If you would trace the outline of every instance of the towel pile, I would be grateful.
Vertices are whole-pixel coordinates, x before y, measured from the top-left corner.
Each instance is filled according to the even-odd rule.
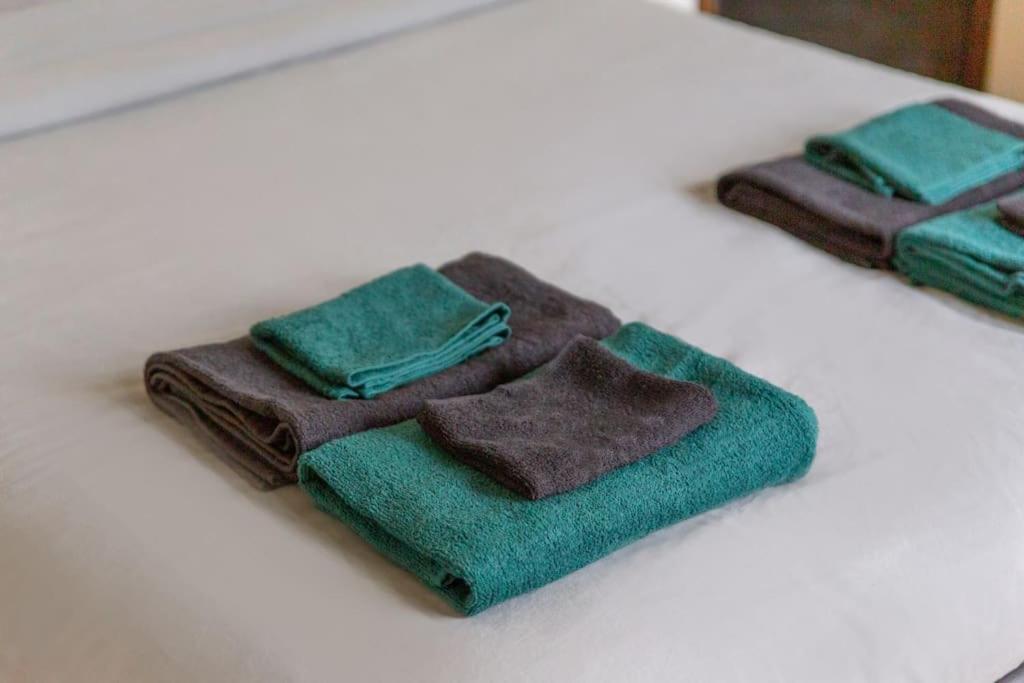
[[[906,106],[839,133],[815,136],[807,141],[804,155],[744,168],[722,177],[717,188],[722,203],[775,224],[824,249],[860,265],[893,268],[905,274],[912,283],[938,287],[973,302],[1013,316],[1024,316],[1024,196],[1006,197],[1024,185],[1024,127],[958,100],[942,100],[932,103]]]
[[[810,138],[804,155],[787,157],[742,168],[722,176],[717,187],[719,200],[725,205],[775,225],[820,248],[857,265],[891,269],[897,235],[907,227],[933,218],[993,201],[1024,186],[1024,153],[1020,145],[1024,137],[1024,126],[957,99],[942,99],[926,105],[914,105],[868,122],[842,134]]]
[[[945,216],[914,226],[901,234],[897,242],[896,265],[912,282],[942,289],[967,300],[1014,317],[1024,317],[1024,238],[1004,226],[1001,211],[994,202],[974,209]],[[1010,225],[1018,225],[1013,217],[1009,217]]]
[[[509,308],[508,326],[513,331],[503,343],[461,363],[369,399],[336,400],[325,396],[305,378],[291,374],[296,365],[279,365],[248,337],[152,355],[146,363],[145,376],[149,394],[155,404],[208,440],[218,454],[254,484],[267,489],[296,482],[297,457],[329,440],[413,418],[427,399],[479,393],[524,374],[551,359],[577,334],[599,339],[615,332],[620,322],[607,308],[573,295],[539,279],[514,264],[498,257],[474,253],[440,267],[437,274],[480,302],[503,303]]]
[[[710,421],[650,455],[618,468],[627,459],[607,457],[601,437],[593,436],[577,447],[565,439],[554,445],[552,456],[573,448],[572,461],[587,461],[587,447],[594,447],[601,476],[559,495],[533,501],[502,485],[505,477],[491,478],[489,470],[464,464],[465,458],[447,450],[451,440],[433,441],[415,420],[330,442],[300,458],[300,484],[320,508],[348,524],[381,552],[410,571],[459,610],[471,615],[512,597],[547,584],[655,530],[762,488],[792,481],[807,471],[815,451],[817,428],[814,413],[801,399],[746,373],[731,364],[639,323],[632,323],[601,343],[606,351],[634,368],[625,374],[650,373],[668,381],[657,392],[680,392],[684,427],[664,422],[665,395],[654,398],[644,410],[655,417],[648,429],[648,445],[669,437],[649,438],[667,427],[679,433],[705,420],[717,409]],[[520,401],[557,376],[573,372],[564,357],[557,367],[526,381],[505,387],[489,405],[465,406],[455,422],[472,437],[480,425],[496,420],[491,408],[503,404],[530,415]],[[537,431],[569,433],[574,428],[554,426],[554,421],[570,422],[581,435],[594,426],[597,413],[575,416],[567,411],[547,417],[533,415],[547,424]],[[495,435],[495,452],[517,455],[533,445],[517,441],[514,414]],[[645,382],[647,377],[635,374],[623,384],[616,381],[603,398],[609,401],[629,382]],[[553,466],[525,456],[526,470],[543,475]],[[581,396],[595,393],[591,378],[567,393]],[[685,383],[702,384],[703,391],[690,390]]]
[[[763,488],[791,481],[805,473],[814,455],[817,429],[813,411],[800,399],[672,337],[638,323],[623,326],[606,308],[565,292],[496,257],[473,253],[435,271],[421,265],[400,269],[318,305],[253,325],[249,338],[152,355],[145,372],[148,391],[156,404],[209,439],[221,454],[263,488],[297,481],[318,507],[347,524],[389,558],[410,570],[459,610],[469,615],[552,581],[656,529]]]

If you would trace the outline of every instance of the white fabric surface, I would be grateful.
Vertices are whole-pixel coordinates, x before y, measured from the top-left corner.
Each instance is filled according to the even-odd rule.
[[[44,4],[21,7],[0,16],[0,138],[59,124],[329,50],[343,49],[493,3],[497,0],[51,0]]]
[[[630,0],[530,0],[377,45],[0,145],[0,680],[267,681],[378,680],[473,681],[595,680],[794,681],[994,681],[1024,656],[1024,384],[1022,327],[883,273],[851,267],[774,229],[715,204],[709,183],[729,167],[797,149],[812,132],[840,128],[888,107],[956,89],[717,21]],[[419,583],[313,507],[295,487],[268,494],[252,491],[187,432],[147,403],[141,381],[142,361],[153,350],[230,338],[255,321],[328,297],[390,268],[418,260],[436,264],[474,248],[508,256],[539,274],[712,351],[806,398],[819,414],[821,433],[817,461],[805,479],[661,531],[554,584],[470,619],[457,617]],[[1021,107],[986,98],[998,112],[1024,118]]]

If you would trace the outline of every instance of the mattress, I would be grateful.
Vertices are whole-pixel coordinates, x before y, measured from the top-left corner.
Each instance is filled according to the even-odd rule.
[[[1024,659],[1024,433],[1023,328],[936,292],[906,286],[897,276],[853,267],[714,201],[713,180],[727,168],[796,151],[810,133],[844,127],[910,100],[955,94],[1024,120],[1024,108],[716,20],[633,0],[527,0],[383,41],[0,144],[0,680],[268,681],[393,680],[993,681]],[[255,491],[146,399],[140,370],[150,351],[237,337],[253,322],[328,298],[381,272],[418,260],[434,265],[474,249],[507,256],[547,280],[685,339],[807,399],[821,421],[818,458],[806,478],[662,530],[553,584],[465,619],[290,487],[269,494]]]

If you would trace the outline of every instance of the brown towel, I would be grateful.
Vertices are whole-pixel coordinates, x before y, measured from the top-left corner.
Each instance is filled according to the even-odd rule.
[[[577,333],[600,338],[614,333],[621,324],[607,308],[572,295],[538,279],[509,261],[482,254],[471,254],[442,267],[440,273],[485,302],[505,301],[512,310],[509,324],[513,331],[509,341],[457,366],[369,400],[336,400],[322,397],[286,372],[254,347],[249,338],[155,354],[145,364],[146,387],[155,404],[208,439],[217,453],[262,489],[296,482],[296,461],[301,454],[328,441],[365,430],[386,426],[414,417],[425,400],[482,392],[524,374],[553,358]]]
[[[722,177],[717,188],[719,200],[725,205],[769,222],[820,248],[853,263],[870,267],[891,268],[895,236],[906,227],[940,215],[962,210],[990,201],[1024,186],[1024,171],[1011,172],[938,205],[930,205],[876,194],[813,166],[801,156],[792,156],[739,169]],[[934,103],[979,125],[1024,139],[1024,125],[1004,119],[961,100],[944,98]]]
[[[641,370],[592,339],[577,337],[557,358],[530,377],[502,385],[485,394],[429,401],[417,418],[427,435],[453,456],[527,498],[534,500],[573,490],[617,468],[636,461],[664,447],[677,443],[683,436],[712,419],[718,407],[709,389],[691,382],[679,381]]]

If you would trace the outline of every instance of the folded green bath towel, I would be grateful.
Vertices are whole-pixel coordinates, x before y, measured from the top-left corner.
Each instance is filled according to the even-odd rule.
[[[537,501],[525,499],[478,471],[455,460],[427,437],[415,420],[330,442],[302,456],[299,468],[300,484],[321,509],[345,522],[381,552],[413,573],[458,609],[470,615],[555,580],[655,530],[762,488],[792,481],[807,472],[815,451],[817,424],[813,411],[799,398],[698,349],[636,322],[602,342],[609,350],[644,370],[674,379],[700,383],[710,389],[718,403],[717,417],[676,443],[572,491]]]
[[[304,310],[256,324],[250,331],[254,344],[278,364],[322,394],[334,398],[369,398],[449,368],[483,351],[501,344],[511,334],[507,321],[511,310],[503,303],[485,304],[428,266],[416,265],[403,268],[356,288],[336,298]]]
[[[919,104],[905,107],[870,120],[861,125],[840,133],[812,137],[805,146],[805,158],[810,163],[878,194],[889,196],[895,195],[929,204],[939,204],[1004,174],[1024,167],[1024,140],[977,124],[936,104]]]
[[[912,282],[942,289],[973,302],[1016,317],[1024,317],[1024,238],[1009,231],[1000,222],[1000,212],[993,202],[977,208],[940,217],[909,228],[900,234],[897,239],[894,263]]]

